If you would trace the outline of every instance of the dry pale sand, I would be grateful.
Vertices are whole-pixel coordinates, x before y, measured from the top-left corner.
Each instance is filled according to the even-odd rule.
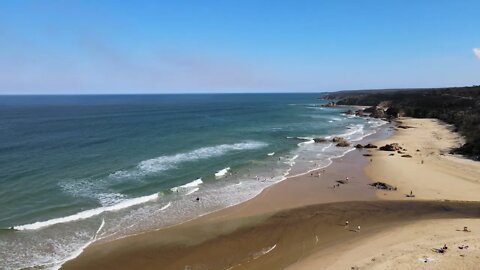
[[[462,140],[456,133],[451,132],[451,127],[434,119],[421,119],[401,118],[402,125],[412,127],[407,129],[398,129],[393,137],[374,143],[379,146],[395,142],[400,144],[412,158],[406,158],[397,153],[393,156],[389,156],[392,152],[373,150],[367,151],[373,154],[372,161],[365,169],[366,174],[375,181],[386,182],[398,187],[399,192],[392,193],[386,192],[378,192],[379,197],[383,199],[408,199],[404,195],[413,191],[416,199],[476,201],[480,200],[480,162],[470,160],[448,154],[450,149],[460,145]]]
[[[406,158],[397,153],[392,157],[390,152],[375,150],[362,150],[373,155],[369,164],[365,169],[366,174],[374,181],[386,182],[398,188],[397,192],[377,191],[378,198],[385,200],[409,200],[413,201],[436,200],[480,201],[480,163],[448,154],[450,149],[460,145],[463,139],[451,131],[451,127],[434,119],[419,119],[403,118],[400,125],[411,127],[406,129],[397,128],[394,136],[374,143],[379,146],[395,142],[400,144],[412,158]],[[437,219],[435,220],[421,220],[386,230],[354,243],[346,243],[329,252],[321,251],[298,263],[291,266],[290,269],[349,269],[353,266],[359,269],[477,269],[480,262],[480,219]],[[430,249],[442,247],[444,243],[451,248],[446,254],[437,254]],[[473,231],[469,233],[458,232],[466,225]],[[411,190],[415,194],[415,198],[406,198]],[[462,245],[468,245],[469,249],[458,249]],[[425,263],[424,257],[428,257]]]
[[[436,269],[440,270],[455,269],[477,269],[480,262],[480,219],[446,219],[422,220],[409,224],[394,227],[369,236],[368,239],[363,239],[344,246],[340,249],[335,249],[335,254],[322,258],[322,254],[318,254],[293,265],[288,269],[352,269],[369,269],[373,270],[394,269]],[[445,254],[435,253],[431,248],[442,248],[446,244],[448,248]],[[462,231],[465,225],[473,231],[467,232]]]
[[[390,152],[374,150],[356,150],[337,160],[318,177],[307,175],[291,178],[267,189],[252,200],[177,226],[109,242],[96,243],[74,260],[66,263],[62,269],[286,269],[390,269],[474,269],[480,262],[480,204],[479,163],[448,155],[448,150],[462,142],[460,138],[450,131],[449,127],[431,119],[402,119],[402,124],[413,128],[398,129],[393,137],[386,138],[389,128],[374,136],[366,139],[362,143],[377,140],[376,145],[394,142],[400,143],[412,157],[389,156]],[[375,191],[367,185],[372,181],[383,181],[398,187],[397,191]],[[331,186],[348,175],[352,182],[334,190]],[[448,253],[441,255],[430,250],[444,245],[449,245]],[[411,189],[416,195],[414,199],[404,197]],[[473,231],[468,233],[458,231],[467,226]],[[457,247],[462,244],[470,246],[468,250],[461,250]],[[361,233],[351,229],[357,225],[361,225]],[[343,224],[348,218],[350,226],[347,230]],[[369,152],[373,155],[367,158],[361,155]]]

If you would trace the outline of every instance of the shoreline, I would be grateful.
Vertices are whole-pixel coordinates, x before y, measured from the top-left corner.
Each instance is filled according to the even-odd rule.
[[[411,242],[413,234],[434,219],[441,219],[442,228],[452,223],[461,229],[460,218],[479,218],[480,212],[476,210],[466,216],[464,211],[472,205],[478,210],[479,204],[471,202],[448,201],[457,197],[439,198],[426,196],[421,188],[415,189],[416,198],[405,198],[405,191],[417,179],[411,175],[404,175],[410,182],[406,183],[404,179],[390,178],[384,182],[398,186],[398,191],[387,191],[375,190],[367,184],[386,178],[385,174],[396,168],[402,172],[417,166],[415,153],[412,158],[389,156],[389,152],[364,149],[355,149],[341,157],[334,159],[331,165],[320,171],[320,177],[315,177],[316,172],[288,178],[265,189],[257,196],[242,203],[200,217],[181,224],[105,243],[94,243],[75,259],[64,264],[61,269],[104,268],[129,269],[139,266],[145,269],[154,269],[168,264],[168,269],[182,269],[186,266],[207,265],[215,269],[262,269],[280,266],[290,269],[308,269],[312,268],[335,269],[359,265],[378,265],[364,258],[372,255],[360,247],[375,245],[372,250],[382,252],[394,244],[380,237],[405,228],[402,233]],[[443,162],[455,162],[479,168],[478,163],[470,164],[462,158],[441,155],[444,147],[460,137],[432,119],[418,120],[432,122],[435,126],[404,129],[395,128],[395,134],[391,136],[392,125],[386,125],[376,134],[367,137],[357,143],[373,142],[380,145],[398,140],[410,148],[412,142],[417,144],[420,137],[411,135],[412,130],[442,131],[438,145],[434,144],[438,152],[429,158],[429,165],[423,169],[435,170],[435,156]],[[346,234],[342,224],[347,217],[354,224],[362,224],[362,234]],[[311,242],[313,237],[300,234],[304,230],[313,230],[320,223],[322,229],[314,235],[314,245],[299,247],[297,243]],[[249,230],[258,231],[267,226],[269,230],[255,233],[247,244],[237,235]],[[332,185],[348,176],[352,182],[334,190]],[[209,247],[218,245],[224,248],[215,251],[224,254],[219,257],[208,257],[216,249]],[[305,215],[316,220],[303,220],[297,224],[294,217]],[[298,232],[288,229],[292,222],[301,227]],[[118,264],[126,255],[134,261]],[[242,248],[242,256],[234,255],[239,244]],[[279,244],[290,238],[290,247]],[[272,233],[276,235],[276,242],[266,236]],[[392,216],[388,209],[392,209],[401,214]],[[342,257],[346,250],[353,250],[348,257]],[[432,145],[431,135],[423,137]],[[414,205],[413,209],[406,209],[404,205]],[[368,158],[364,157],[365,152],[373,155]],[[351,212],[356,207],[360,207],[357,212]],[[380,215],[372,217],[376,210]],[[390,170],[381,170],[385,165]],[[394,239],[403,244],[403,239]],[[392,250],[390,256],[397,254]],[[284,257],[290,259],[286,264]],[[450,139],[441,139],[448,135]],[[376,258],[381,256],[372,253]],[[384,263],[389,260],[378,260]],[[410,138],[411,142],[403,141]]]
[[[261,219],[264,219],[282,210],[296,208],[308,205],[321,204],[333,202],[340,202],[350,200],[376,200],[375,191],[367,185],[371,181],[363,174],[363,169],[368,163],[357,149],[352,149],[343,155],[338,157],[332,157],[330,164],[322,168],[312,170],[293,176],[287,176],[286,179],[267,187],[254,197],[250,199],[228,207],[211,212],[177,224],[119,238],[114,240],[94,242],[85,249],[76,257],[63,263],[59,268],[64,269],[72,262],[82,259],[83,254],[91,249],[95,249],[96,246],[102,246],[133,237],[140,237],[146,234],[159,232],[177,227],[193,225],[223,221],[233,219],[246,219],[240,226],[245,226]],[[384,139],[392,135],[392,125],[388,123],[380,127],[378,131],[363,138],[355,143],[366,143],[373,140]],[[350,177],[352,181],[352,185],[345,185],[346,188],[337,189],[338,193],[332,193],[331,187],[335,184],[337,180],[342,180],[346,177]],[[310,193],[310,196],[306,196],[303,200],[298,200],[298,197],[294,196],[288,200],[284,197],[293,190],[291,189],[301,189],[294,192],[296,195]],[[365,192],[359,193],[357,187],[351,186],[364,184],[361,189]],[[316,196],[320,192],[324,197]],[[341,171],[347,171],[340,176],[339,176]],[[313,181],[315,188],[311,189]],[[302,182],[300,185],[297,180]]]

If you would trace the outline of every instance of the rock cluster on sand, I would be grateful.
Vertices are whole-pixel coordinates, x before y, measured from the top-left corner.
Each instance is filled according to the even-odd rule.
[[[365,145],[358,144],[354,147],[361,149],[362,148],[372,149],[373,148],[378,148],[377,146],[370,143],[369,143]]]
[[[392,190],[397,190],[397,188],[393,186],[383,182],[374,182],[376,183],[368,184],[371,186],[377,188],[375,189]]]
[[[397,143],[392,143],[390,144],[386,144],[386,145],[379,148],[379,150],[386,151],[398,151],[404,149]]]
[[[370,143],[369,143],[365,145],[364,148],[379,148],[377,146]]]

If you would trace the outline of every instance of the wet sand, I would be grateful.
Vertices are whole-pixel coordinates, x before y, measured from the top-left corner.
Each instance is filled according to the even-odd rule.
[[[369,202],[343,202],[315,205],[283,211],[266,218],[262,217],[233,231],[230,229],[238,226],[238,220],[232,219],[225,222],[182,225],[152,233],[120,240],[102,245],[97,245],[89,249],[78,259],[66,264],[64,269],[282,269],[309,256],[315,252],[335,252],[345,243],[353,244],[369,238],[380,232],[421,219],[458,218],[480,218],[480,203],[433,202],[378,201]],[[349,228],[345,228],[344,223],[348,219],[350,223]],[[356,225],[361,225],[361,232],[355,231]],[[328,264],[329,260],[323,260],[322,264]],[[310,269],[301,267],[296,269]]]

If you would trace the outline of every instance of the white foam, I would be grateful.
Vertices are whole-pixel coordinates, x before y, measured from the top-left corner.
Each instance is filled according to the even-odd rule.
[[[116,211],[133,206],[141,204],[157,199],[159,195],[156,193],[151,195],[129,199],[124,200],[114,205],[92,209],[87,210],[68,216],[57,218],[52,219],[44,221],[34,222],[36,223],[14,226],[14,229],[19,230],[34,230],[62,223],[66,223],[74,221],[81,220],[93,217],[105,212],[111,212]]]
[[[160,211],[166,210],[166,209],[170,207],[172,203],[170,201],[169,203],[161,208],[160,207]]]
[[[187,192],[185,195],[189,195],[199,190],[198,186],[197,188],[195,188]]]
[[[298,155],[294,155],[291,159],[287,159],[289,160],[283,163],[290,165],[291,166],[293,166],[295,164],[295,160],[300,156]]]
[[[103,206],[110,206],[120,202],[126,197],[122,194],[113,192],[109,192],[108,188],[104,187],[105,184],[102,179],[96,180],[94,181],[90,179],[78,179],[73,181],[64,181],[59,184],[62,189],[66,192],[76,197],[87,197],[95,199]]]
[[[79,256],[82,252],[96,240],[98,235],[104,226],[105,225],[105,221],[103,218],[102,221],[99,227],[93,236],[91,240],[84,244],[81,248],[77,250],[68,257],[61,261],[53,263],[54,264],[51,268],[52,270],[56,270],[60,269],[65,262],[72,260]]]
[[[227,167],[223,169],[218,171],[218,172],[215,173],[215,177],[218,178],[224,177],[228,172],[230,169],[230,167]]]
[[[274,245],[270,247],[267,247],[258,252],[253,255],[253,259],[256,259],[262,256],[267,254],[272,251],[276,248],[277,244]]]
[[[273,156],[275,153],[276,152],[272,152],[267,154],[269,156]]]
[[[312,144],[316,142],[312,139],[309,140],[304,142],[302,142],[297,144],[297,146],[307,145],[308,144]]]
[[[188,195],[198,190],[199,189],[198,186],[203,183],[202,179],[200,178],[193,181],[183,185],[171,188],[171,191],[174,192],[186,192],[185,196],[186,195]]]
[[[174,168],[179,164],[183,162],[189,162],[214,157],[218,157],[232,151],[252,150],[267,146],[267,144],[263,142],[253,141],[247,141],[239,143],[219,145],[199,148],[190,152],[175,154],[176,155],[161,156],[143,161],[138,164],[134,170],[128,171],[116,171],[109,176],[117,178],[122,177],[130,177],[141,176],[164,171]]]

